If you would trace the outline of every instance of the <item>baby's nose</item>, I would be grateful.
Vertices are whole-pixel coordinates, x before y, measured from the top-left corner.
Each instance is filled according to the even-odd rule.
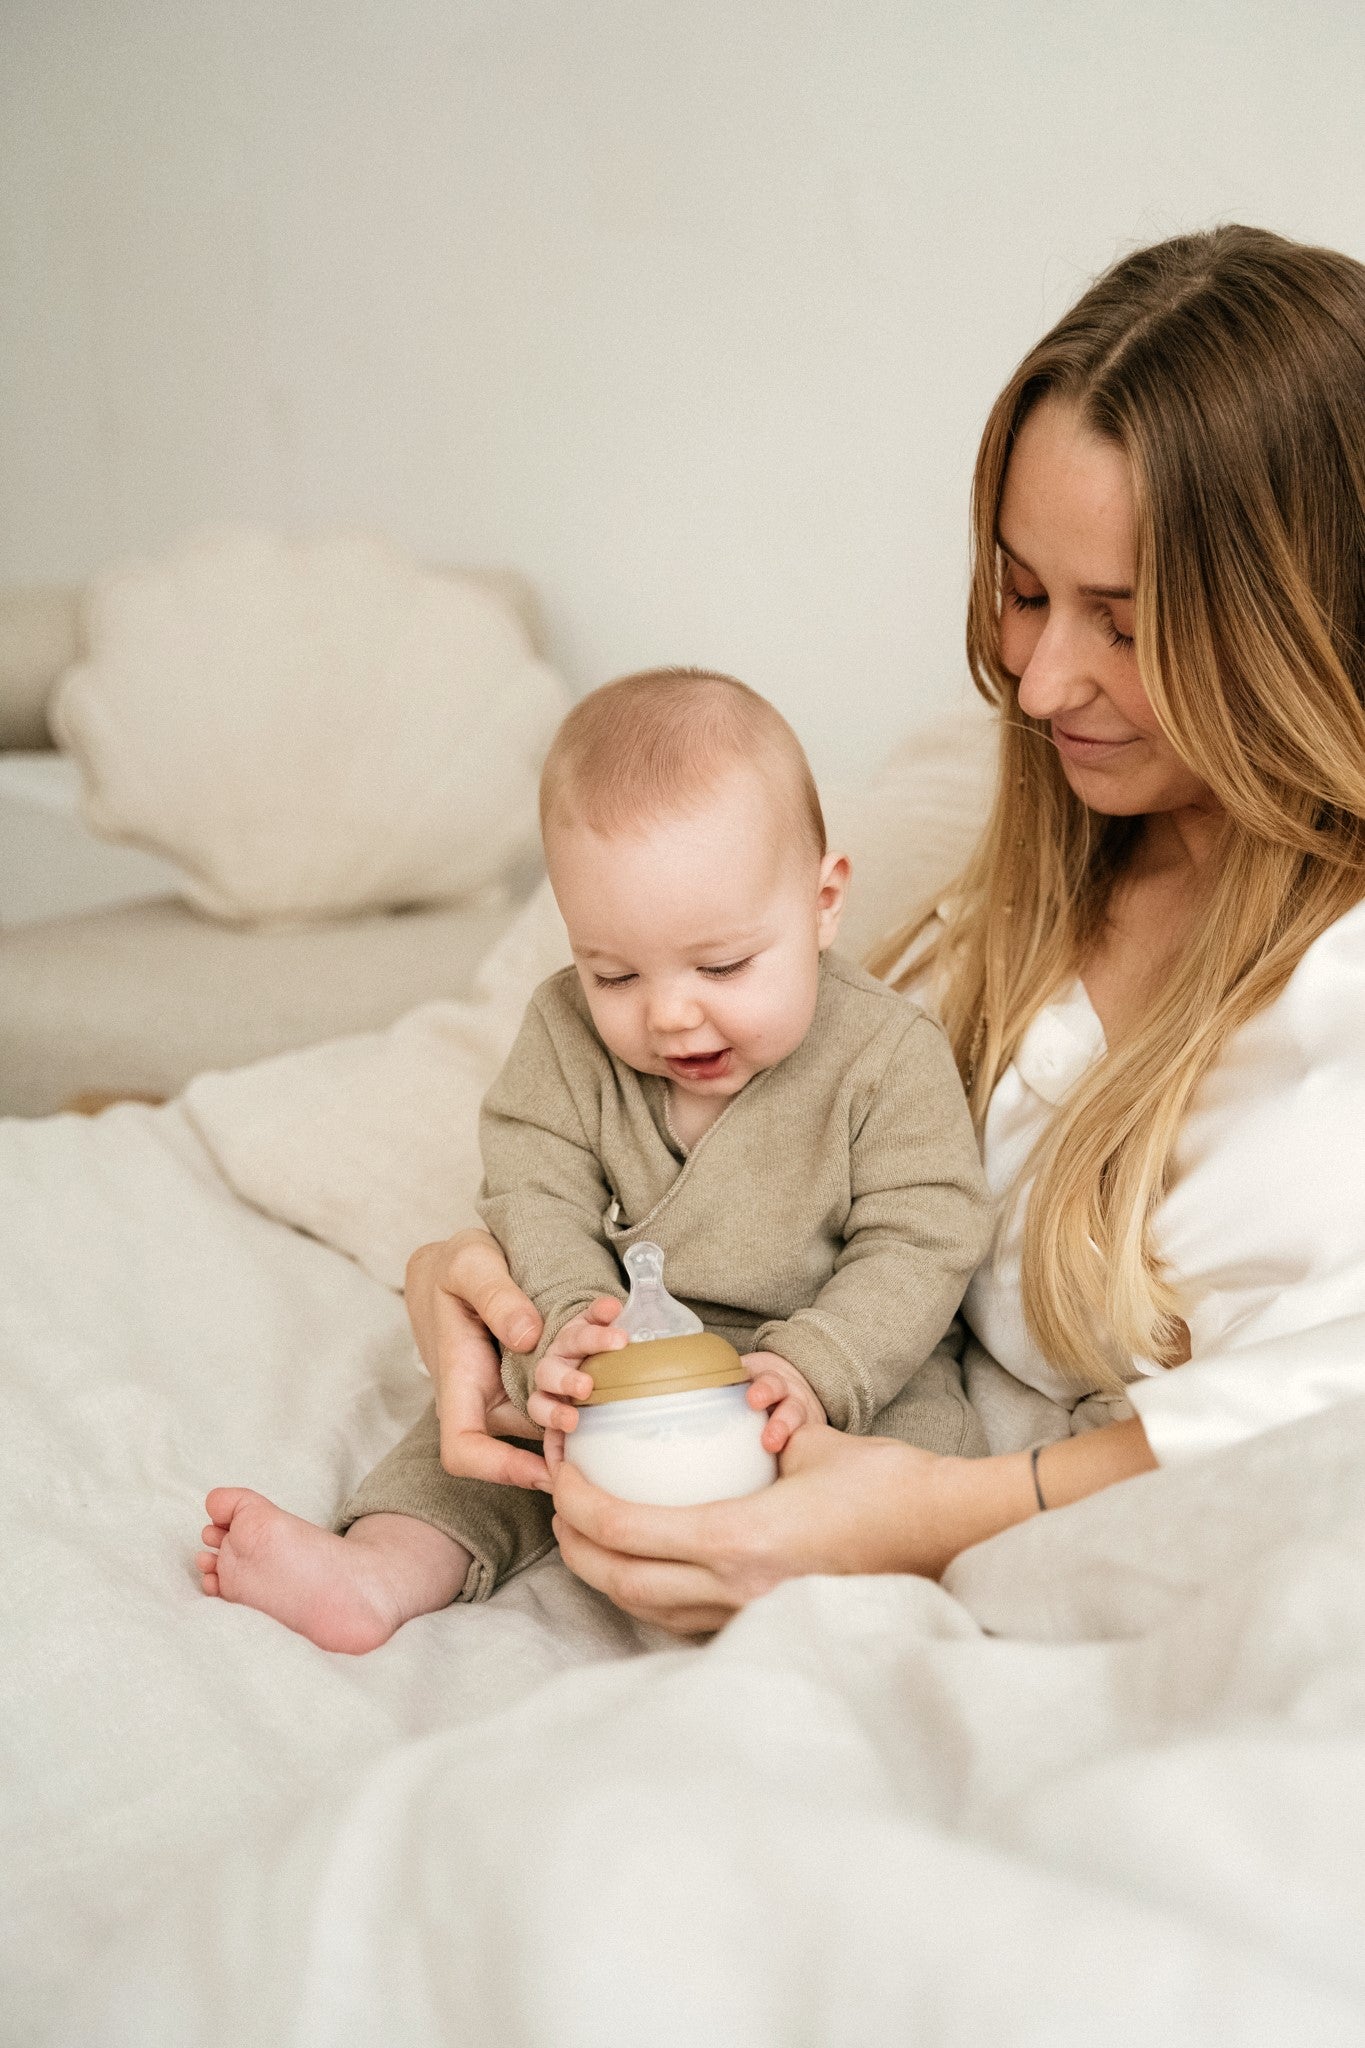
[[[659,1034],[684,1032],[698,1028],[704,1021],[705,1014],[701,1004],[684,990],[665,988],[652,993],[649,1006],[649,1022],[652,1029]]]

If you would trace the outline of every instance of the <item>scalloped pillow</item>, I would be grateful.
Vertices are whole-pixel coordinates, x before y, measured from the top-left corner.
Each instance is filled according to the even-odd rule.
[[[360,534],[293,540],[252,529],[200,534],[159,559],[130,565],[98,579],[87,596],[86,658],[65,676],[50,712],[53,734],[82,768],[85,819],[95,832],[167,855],[185,871],[184,894],[202,910],[229,920],[315,917],[470,896],[494,880],[537,839],[536,790],[540,761],[569,700],[561,680],[534,655],[524,626],[508,602],[476,582],[420,567],[387,542]]]

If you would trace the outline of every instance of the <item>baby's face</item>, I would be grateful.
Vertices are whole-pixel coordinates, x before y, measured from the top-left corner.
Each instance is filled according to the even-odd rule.
[[[713,1099],[735,1096],[752,1077],[794,1052],[810,1028],[817,996],[820,952],[834,939],[848,882],[849,862],[836,854],[819,861],[804,842],[795,843],[758,777],[741,768],[726,778],[697,812],[656,821],[636,835],[606,836],[579,823],[555,825],[547,839],[547,865],[595,1025],[607,1047],[636,1071],[664,1076],[683,1093]]]

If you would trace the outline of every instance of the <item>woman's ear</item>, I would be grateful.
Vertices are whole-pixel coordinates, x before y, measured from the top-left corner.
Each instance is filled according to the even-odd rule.
[[[844,854],[828,853],[821,862],[817,899],[817,931],[819,948],[822,952],[833,944],[842,917],[852,872],[850,859]]]

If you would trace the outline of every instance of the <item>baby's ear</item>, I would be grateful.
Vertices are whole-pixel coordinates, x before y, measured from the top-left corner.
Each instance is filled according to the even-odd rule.
[[[832,945],[836,936],[846,902],[852,871],[849,857],[841,853],[827,853],[821,864],[817,896],[818,942],[821,952]]]

